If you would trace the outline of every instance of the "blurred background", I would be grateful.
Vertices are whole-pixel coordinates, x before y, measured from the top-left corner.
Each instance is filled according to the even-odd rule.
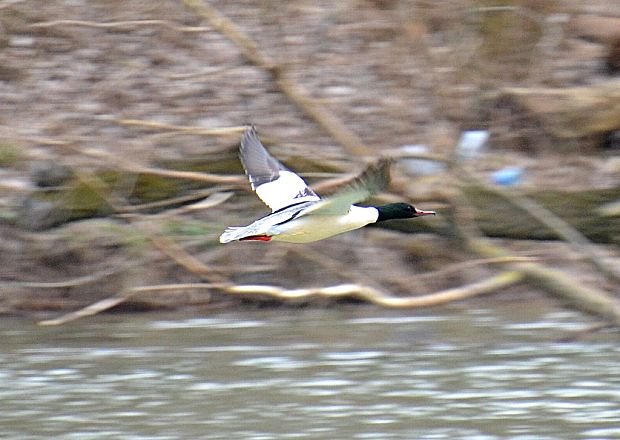
[[[2,411],[16,438],[175,438],[613,438],[620,435],[620,385],[611,368],[620,360],[617,347],[620,222],[620,13],[618,0],[530,0],[162,1],[0,0],[0,331],[8,344],[0,372],[0,393],[9,406]],[[319,194],[329,194],[379,156],[393,157],[391,187],[367,203],[408,201],[439,216],[381,224],[308,245],[245,242],[220,245],[217,238],[228,225],[245,225],[269,212],[251,192],[238,158],[239,140],[247,124],[254,124],[270,153],[303,176]],[[25,405],[22,391],[45,390]]]

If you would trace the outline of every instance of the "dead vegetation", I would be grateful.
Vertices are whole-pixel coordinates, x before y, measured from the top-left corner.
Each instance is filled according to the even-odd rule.
[[[36,11],[19,2],[2,3],[8,68],[17,72],[7,76],[0,91],[18,118],[2,112],[0,122],[9,164],[3,183],[2,285],[3,312],[75,310],[42,323],[59,324],[116,307],[147,309],[191,307],[207,310],[243,302],[314,303],[347,299],[391,307],[430,306],[523,285],[558,296],[573,306],[618,325],[620,308],[614,296],[620,278],[617,252],[620,218],[612,205],[620,195],[617,156],[599,150],[603,137],[620,128],[614,124],[619,95],[599,92],[609,81],[595,64],[605,59],[596,50],[574,53],[581,40],[571,34],[567,23],[585,13],[578,4],[526,1],[500,5],[469,2],[341,2],[335,8],[307,2],[226,3],[188,0],[155,4],[110,2],[69,19],[68,6],[47,5]],[[236,145],[244,123],[255,122],[276,155],[314,181],[315,176],[340,179],[374,155],[391,155],[403,159],[396,145],[427,143],[432,151],[414,156],[444,164],[441,173],[421,177],[399,165],[386,200],[406,198],[442,214],[437,220],[393,223],[388,230],[373,228],[309,246],[218,245],[216,239],[223,227],[253,216],[261,208],[250,195],[230,197],[247,187],[236,159]],[[454,148],[460,128],[489,128],[492,148],[474,161],[460,162]],[[529,179],[517,190],[506,191],[485,183],[487,171],[516,163],[529,169]],[[19,175],[34,163],[45,161],[41,173],[65,176],[36,187]],[[513,242],[490,241],[486,236],[564,240],[567,245],[532,245],[525,251]],[[570,90],[595,94],[597,101],[585,107],[565,105]],[[568,135],[575,149],[559,143],[582,111],[590,122]],[[543,96],[562,96],[556,109]],[[520,103],[506,105],[506,93]],[[559,167],[564,178],[550,178]]]

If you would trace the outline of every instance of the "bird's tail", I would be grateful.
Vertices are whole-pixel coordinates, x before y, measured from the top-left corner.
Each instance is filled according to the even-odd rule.
[[[220,243],[227,243],[238,240],[245,235],[243,232],[244,227],[228,227],[221,235],[219,239]]]

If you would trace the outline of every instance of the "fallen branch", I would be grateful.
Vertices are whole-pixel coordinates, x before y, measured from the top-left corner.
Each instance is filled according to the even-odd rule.
[[[586,313],[598,316],[617,326],[620,326],[620,301],[603,291],[583,284],[573,277],[558,270],[549,268],[535,263],[514,263],[507,266],[513,270],[519,272],[524,276],[524,280],[534,287],[542,290],[564,301],[571,306]],[[498,256],[506,256],[507,252],[498,246],[492,244],[486,239],[468,239],[468,248],[480,255],[497,257]]]
[[[138,294],[157,292],[181,292],[191,289],[222,289],[225,293],[241,295],[265,295],[285,300],[310,298],[314,296],[335,297],[355,297],[377,305],[393,308],[404,308],[429,307],[497,291],[519,282],[523,276],[515,271],[504,272],[479,282],[455,288],[443,290],[429,295],[409,297],[397,297],[383,293],[372,287],[356,284],[345,284],[320,288],[295,289],[291,290],[276,286],[262,285],[231,285],[216,283],[196,283],[159,285],[134,287],[120,294],[96,302],[79,310],[66,314],[58,318],[40,321],[38,325],[49,326],[61,325],[82,318],[95,315],[118,305]]]
[[[545,207],[531,199],[515,192],[511,192],[497,188],[487,184],[468,171],[461,168],[461,175],[463,175],[469,180],[498,196],[509,203],[528,213],[532,217],[551,230],[568,243],[577,255],[581,255],[609,279],[615,282],[620,282],[620,273],[612,266],[597,255],[593,245],[581,232]]]
[[[532,262],[516,262],[508,264],[508,268],[520,274],[525,282],[536,288],[541,289],[551,295],[564,301],[572,307],[586,313],[598,316],[617,326],[620,326],[620,303],[613,297],[605,292],[590,286],[585,286],[573,277],[560,271]],[[486,258],[510,257],[509,253],[499,246],[492,244],[488,238],[482,238],[472,217],[467,201],[462,195],[452,198],[454,231],[462,242],[464,247],[476,254]]]
[[[405,308],[430,307],[493,292],[517,283],[524,277],[519,272],[509,271],[498,274],[482,281],[421,296],[405,297],[398,297],[386,294],[372,287],[358,284],[345,284],[321,288],[294,289],[290,290],[276,286],[258,285],[240,285],[232,286],[226,289],[227,293],[247,295],[266,295],[281,299],[303,299],[315,296],[334,297],[354,297],[381,306],[391,308]]]
[[[179,171],[154,168],[141,166],[136,164],[129,164],[129,163],[122,167],[125,171],[155,175],[165,177],[190,180],[204,182],[213,183],[246,184],[246,178],[241,176],[231,175],[220,175],[201,172]]]

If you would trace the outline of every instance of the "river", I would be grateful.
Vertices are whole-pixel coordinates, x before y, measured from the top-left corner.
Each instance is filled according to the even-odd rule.
[[[483,301],[417,311],[388,311],[366,306],[344,306],[333,309],[279,309],[243,311],[202,317],[158,314],[103,315],[59,327],[38,327],[29,319],[6,318],[0,319],[0,439],[121,439],[125,440],[202,439],[470,439],[474,440],[620,439],[620,351],[617,332],[604,332],[573,342],[560,342],[562,337],[591,325],[591,320],[543,300],[494,302],[488,308]]]

